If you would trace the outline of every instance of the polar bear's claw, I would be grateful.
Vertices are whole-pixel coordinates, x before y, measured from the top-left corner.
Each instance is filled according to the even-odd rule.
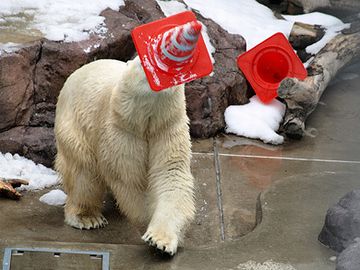
[[[69,225],[75,228],[83,230],[84,229],[95,229],[105,227],[108,223],[107,219],[102,215],[90,217],[88,216],[79,217],[81,216],[73,215],[75,216],[66,216],[65,222]]]
[[[172,257],[173,256],[174,256],[177,250],[178,240],[178,238],[176,234],[174,234],[166,232],[153,232],[148,230],[144,235],[142,238],[149,246],[153,247],[162,254],[168,255]]]

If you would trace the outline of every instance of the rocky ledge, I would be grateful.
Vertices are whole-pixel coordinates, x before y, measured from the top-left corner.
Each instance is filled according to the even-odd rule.
[[[25,44],[19,50],[12,52],[0,51],[0,152],[18,153],[48,166],[52,165],[56,153],[53,130],[55,109],[58,94],[67,77],[74,71],[83,65],[97,59],[108,58],[126,61],[134,57],[136,53],[131,37],[130,32],[136,26],[164,17],[164,15],[155,0],[148,1],[134,0],[129,0],[117,11],[109,9],[103,11],[101,15],[105,17],[105,21],[108,31],[100,36],[93,34],[88,40],[68,43],[51,41],[46,39],[42,39]],[[228,105],[247,103],[247,87],[245,79],[237,67],[234,60],[237,56],[245,51],[245,41],[241,36],[229,34],[216,23],[197,14],[199,20],[205,24],[212,43],[215,49],[213,56],[215,60],[213,75],[192,82],[186,85],[187,109],[190,120],[190,129],[193,137],[210,137],[223,129],[225,125],[224,118],[224,111]]]

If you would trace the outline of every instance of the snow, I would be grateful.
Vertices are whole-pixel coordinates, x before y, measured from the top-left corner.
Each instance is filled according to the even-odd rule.
[[[59,178],[56,172],[51,169],[46,167],[41,164],[36,164],[32,161],[21,156],[17,154],[13,155],[9,153],[3,154],[0,151],[0,177],[7,178],[16,178],[23,179],[29,181],[29,185],[25,186],[21,186],[18,190],[38,190],[53,186],[59,183]]]
[[[49,205],[60,206],[65,204],[67,196],[62,190],[56,189],[45,194],[39,198],[40,201],[44,203]]]
[[[326,44],[342,30],[350,26],[350,24],[341,24],[339,25],[332,26],[328,28],[327,28],[324,36],[322,39],[315,43],[310,45],[311,46],[306,47],[306,52],[310,54],[317,54]]]
[[[95,49],[100,47],[100,44],[94,44],[96,45],[91,45],[83,50],[85,53],[90,53],[92,49]]]
[[[311,57],[305,62],[303,64],[305,68],[309,68],[308,67],[314,59],[316,57],[313,56]]]
[[[326,30],[324,37],[319,41],[311,45],[306,48],[306,52],[311,54],[315,54],[321,50],[326,44],[342,30],[349,27],[351,24],[345,24],[339,19],[333,16],[317,12],[306,14],[293,16],[289,15],[284,15],[285,19],[292,22],[296,22],[294,21],[310,24],[317,24],[323,26]]]
[[[258,263],[254,261],[249,261],[245,263],[239,264],[236,269],[241,270],[296,270],[294,267],[289,264],[279,263],[271,261],[273,260],[269,260],[262,263]]]
[[[177,1],[165,1],[157,0],[157,2],[166,17],[182,12],[186,11],[188,10],[186,6],[182,3]],[[211,60],[213,64],[215,63],[215,59],[213,57],[213,53],[215,53],[215,49],[211,43],[209,35],[207,33],[207,28],[202,22],[202,30],[201,32],[207,49]]]
[[[212,19],[220,25],[230,33],[242,35],[245,39],[247,44],[247,50],[252,48],[264,40],[277,32],[281,32],[288,37],[295,21],[301,22],[322,25],[327,29],[326,34],[322,39],[307,50],[310,53],[316,53],[333,37],[341,30],[348,26],[336,17],[317,12],[300,15],[288,16],[284,16],[285,20],[281,20],[276,18],[270,9],[254,0],[228,0],[224,1],[212,0],[206,0],[206,6],[202,0],[183,0],[188,6],[200,12],[204,17]]]
[[[282,144],[284,140],[283,136],[276,134],[285,112],[285,105],[276,99],[267,104],[262,103],[257,96],[253,96],[250,100],[250,103],[243,105],[233,105],[228,107],[225,111],[226,132],[255,139],[259,139],[266,143],[275,144],[275,145]]]
[[[202,23],[201,22],[202,26],[202,36],[203,38],[207,49],[212,63],[213,64],[215,63],[215,59],[213,57],[214,52],[215,54],[215,49],[211,43],[210,38],[207,32],[207,27]]]
[[[230,33],[243,35],[247,43],[247,49],[250,49],[265,39],[278,32],[283,32],[287,37],[292,29],[292,24],[284,20],[280,20],[275,17],[270,9],[254,0],[229,0],[225,1],[211,0],[207,0],[205,5],[203,0],[183,0],[190,7],[200,12],[204,17],[212,19]]]
[[[7,53],[11,53],[16,51],[20,48],[18,44],[11,42],[8,42],[6,43],[1,44],[0,42],[0,55],[2,54],[2,50],[3,51]]]
[[[333,16],[326,14],[318,12],[314,12],[312,13],[297,15],[283,15],[283,16],[287,21],[294,22],[300,22],[308,24],[319,25],[321,25],[325,27],[331,27],[331,26],[343,24],[341,20]]]
[[[104,21],[105,18],[99,15],[104,9],[109,8],[116,10],[125,2],[122,0],[109,0],[95,1],[79,0],[75,1],[67,0],[60,0],[56,1],[50,0],[8,0],[4,1],[0,1],[0,17],[4,20],[10,23],[15,21],[18,22],[22,20],[27,26],[29,30],[34,29],[40,30],[47,39],[52,40],[69,42],[83,40],[89,38],[90,33],[104,34],[107,30]],[[16,17],[17,14],[21,14],[21,16]]]
[[[186,6],[182,3],[177,1],[167,1],[157,0],[157,2],[166,17],[168,17],[178,13],[183,12],[188,10]]]

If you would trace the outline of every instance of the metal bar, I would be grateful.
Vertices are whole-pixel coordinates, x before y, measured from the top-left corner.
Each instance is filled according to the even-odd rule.
[[[109,252],[97,251],[84,251],[80,250],[64,249],[39,248],[38,248],[5,248],[4,252],[3,265],[3,270],[10,270],[11,262],[11,258],[13,251],[43,252],[54,253],[76,254],[87,255],[100,255],[102,258],[102,270],[110,270],[110,256]]]

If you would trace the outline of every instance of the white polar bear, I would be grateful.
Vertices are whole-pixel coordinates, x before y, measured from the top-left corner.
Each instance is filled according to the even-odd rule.
[[[68,196],[65,208],[65,222],[74,227],[82,229],[98,228],[108,223],[101,213],[103,197],[106,190],[106,186],[110,187],[120,209],[131,221],[149,224],[142,238],[146,242],[171,255],[175,254],[184,229],[194,217],[194,189],[193,178],[190,169],[191,146],[183,85],[175,86],[160,92],[153,92],[149,86],[138,57],[126,63],[115,60],[99,60],[86,65],[77,70],[67,79],[59,96],[56,110],[55,127],[56,144],[58,152],[56,157],[55,166],[62,178],[63,184]]]

